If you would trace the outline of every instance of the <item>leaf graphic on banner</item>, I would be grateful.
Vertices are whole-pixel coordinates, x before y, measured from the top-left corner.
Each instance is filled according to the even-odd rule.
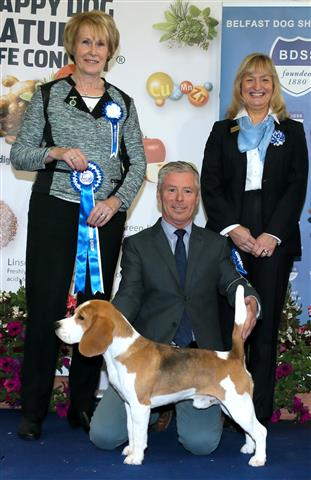
[[[197,46],[206,51],[208,48],[210,41],[217,36],[216,26],[218,25],[218,21],[214,18],[210,16],[211,9],[208,7],[202,10],[196,6],[180,0],[176,0],[173,4],[170,5],[170,9],[164,12],[165,22],[158,23],[153,25],[153,28],[165,32],[160,38],[160,42],[169,41],[169,47],[180,46]]]

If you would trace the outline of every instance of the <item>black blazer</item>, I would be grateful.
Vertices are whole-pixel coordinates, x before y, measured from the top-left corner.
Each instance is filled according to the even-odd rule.
[[[245,297],[250,294],[259,297],[246,280],[237,273],[230,256],[231,252],[227,239],[204,228],[193,225],[190,238],[185,291],[181,289],[174,256],[159,219],[155,225],[125,239],[123,246],[123,253],[121,261],[122,277],[118,291],[113,301],[114,305],[119,309],[141,334],[152,340],[169,343],[173,338],[185,308],[193,328],[197,343],[201,347],[222,350],[223,344],[219,321],[218,298],[219,293],[227,297],[230,305],[234,306],[236,288],[241,283],[245,288]]]
[[[275,123],[275,129],[285,133],[285,142],[280,146],[275,146],[270,143],[266,153],[262,182],[262,210],[264,232],[272,234],[281,239],[281,248],[287,253],[294,255],[301,255],[300,233],[298,224],[306,193],[308,169],[308,154],[304,130],[302,124],[290,119],[286,119],[279,124]],[[237,144],[238,130],[233,128],[238,124],[233,120],[225,120],[215,123],[206,144],[204,155],[201,178],[202,198],[208,219],[207,227],[218,232],[233,224],[239,224],[245,187],[247,160],[246,153],[240,153]]]

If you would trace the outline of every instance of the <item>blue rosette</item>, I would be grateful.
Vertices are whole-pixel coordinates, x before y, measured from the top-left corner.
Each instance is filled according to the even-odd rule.
[[[87,266],[89,266],[91,287],[92,293],[100,292],[104,292],[102,271],[98,233],[97,227],[92,227],[87,224],[87,220],[95,204],[94,194],[100,187],[104,178],[104,174],[100,167],[95,162],[89,162],[87,170],[82,172],[75,170],[71,173],[71,184],[73,189],[80,193],[80,205],[76,261],[76,265],[74,287],[74,293],[80,292],[84,293],[85,289]]]
[[[279,130],[275,130],[272,135],[270,143],[274,145],[275,146],[282,146],[285,142],[285,133]]]
[[[105,103],[103,107],[103,116],[110,122],[111,126],[111,157],[117,157],[118,148],[119,128],[119,123],[122,118],[124,114],[122,109],[120,105],[115,102],[110,101]]]
[[[231,255],[232,259],[237,271],[242,275],[247,275],[248,273],[244,268],[244,266],[240,255],[238,251],[234,248],[232,248],[231,253]]]

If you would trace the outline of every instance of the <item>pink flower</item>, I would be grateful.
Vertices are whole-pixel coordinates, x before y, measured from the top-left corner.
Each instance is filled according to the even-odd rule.
[[[281,363],[276,369],[276,380],[278,380],[289,375],[293,372],[293,368],[291,364],[289,363],[283,362],[285,363]]]
[[[20,384],[20,379],[17,377],[13,377],[13,378],[5,380],[4,382],[4,386],[8,393],[12,392],[16,392],[20,391],[21,383]]]
[[[23,329],[23,327],[21,323],[16,321],[12,321],[14,322],[9,322],[7,326],[8,332],[8,334],[12,337],[14,337],[21,333]]]
[[[301,424],[306,422],[310,420],[311,420],[311,415],[308,408],[306,407],[304,407],[301,413],[300,420],[299,420]]]
[[[286,351],[287,350],[285,345],[283,344],[281,344],[279,350],[280,353],[282,353]]]
[[[67,415],[68,410],[69,406],[69,403],[57,403],[56,406],[56,410],[57,414],[61,417],[66,417]]]
[[[280,420],[281,414],[281,413],[280,409],[274,411],[270,420],[272,423],[276,423]]]
[[[63,366],[68,369],[69,369],[71,361],[70,358],[66,357],[64,357],[63,362]]]
[[[302,411],[303,407],[303,403],[301,399],[299,397],[295,396],[293,398],[293,410],[297,412]]]

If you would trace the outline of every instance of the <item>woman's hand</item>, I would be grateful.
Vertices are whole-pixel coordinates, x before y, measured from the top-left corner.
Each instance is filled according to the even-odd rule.
[[[277,245],[277,240],[272,236],[266,233],[262,233],[262,234],[258,236],[251,252],[255,257],[270,257],[272,256]]]
[[[254,247],[256,241],[254,237],[253,238],[248,228],[239,225],[229,232],[229,236],[233,242],[238,248],[247,253],[251,253]]]
[[[56,159],[58,160],[62,160],[73,170],[82,171],[87,170],[88,162],[85,156],[82,151],[78,148],[72,148],[56,147],[51,149],[45,163],[49,163]]]
[[[119,209],[122,203],[120,199],[116,196],[112,196],[107,199],[102,201],[97,202],[90,214],[87,220],[88,225],[95,227],[101,227],[107,223]]]

